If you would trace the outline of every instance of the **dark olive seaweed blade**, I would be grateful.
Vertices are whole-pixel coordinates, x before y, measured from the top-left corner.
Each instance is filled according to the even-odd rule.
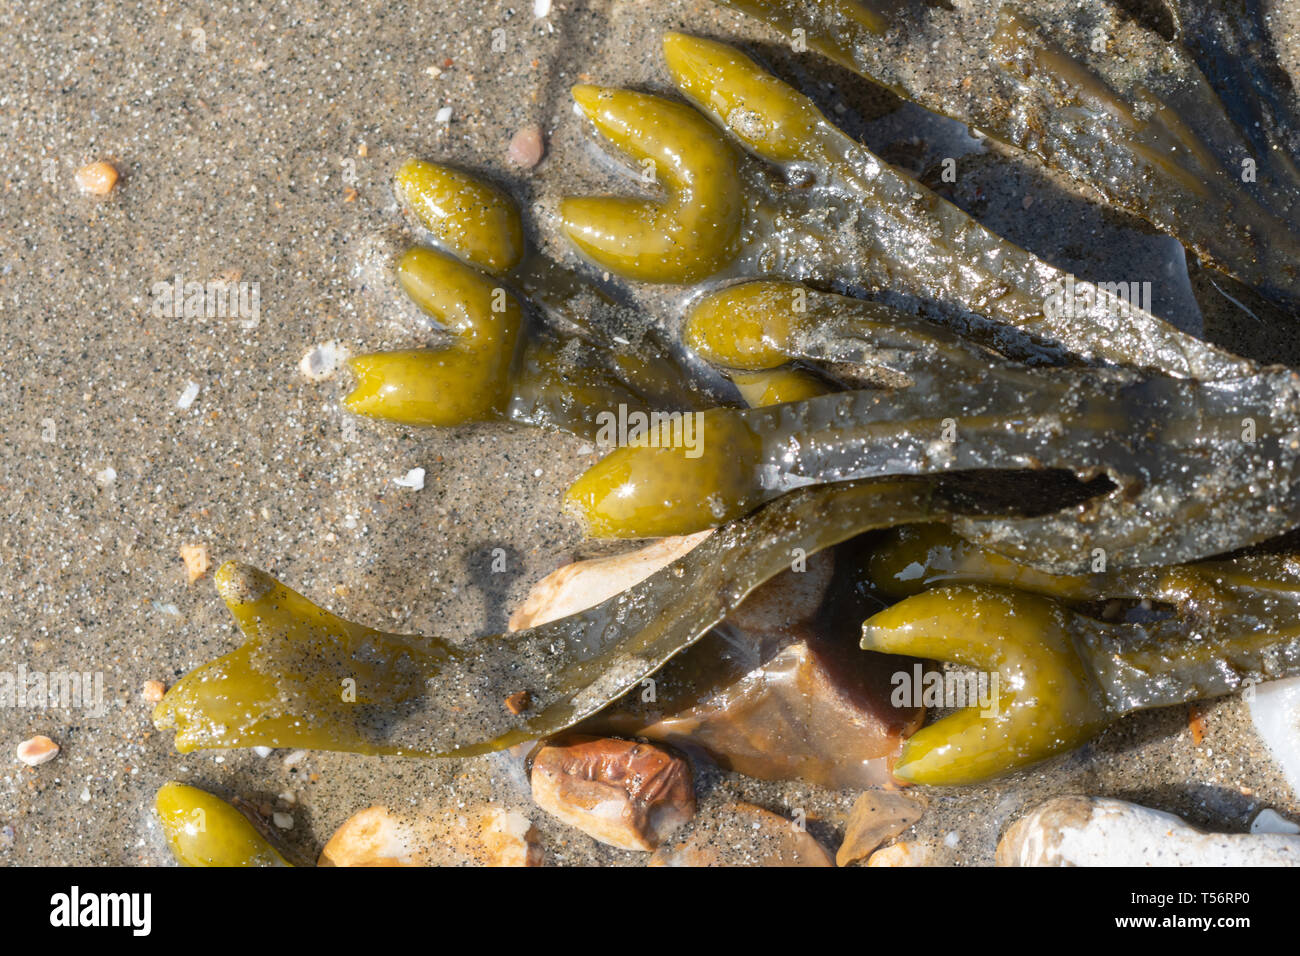
[[[1235,125],[1250,140],[1267,174],[1281,181],[1300,182],[1300,171],[1295,158],[1300,155],[1300,100],[1263,23],[1264,5],[1255,0],[1217,0],[1213,3],[1170,0],[1172,27],[1222,100]],[[1294,219],[1299,210],[1295,200],[1281,211]]]
[[[1261,556],[1175,568],[1143,570],[1132,575],[1132,589],[1154,602],[1174,605],[1174,615],[1146,624],[1118,625],[1097,631],[1086,640],[1094,671],[1113,712],[1120,713],[1191,701],[1238,691],[1247,684],[1277,679],[1300,672],[1300,562],[1293,556]]]
[[[159,729],[174,729],[178,750],[266,745],[422,756],[468,756],[551,735],[600,710],[709,631],[759,585],[784,570],[801,554],[810,554],[871,529],[943,517],[927,482],[854,483],[794,493],[718,531],[689,554],[632,588],[587,611],[536,628],[484,638],[460,646],[435,638],[387,634],[341,620],[255,569],[225,569],[223,594],[249,640],[239,649],[188,674],[170,690],[153,715]],[[518,716],[506,708],[505,698],[526,691],[529,706]]]
[[[812,173],[813,183],[803,190],[771,190],[754,177],[750,184],[758,226],[745,249],[743,268],[756,275],[770,274],[885,291],[939,304],[963,324],[982,319],[1065,350],[1087,361],[1154,369],[1167,374],[1203,378],[1232,377],[1252,372],[1251,363],[1182,332],[1111,290],[1082,283],[976,222],[966,213],[877,156],[832,124],[808,97],[772,75],[732,46],[682,34],[665,35],[665,56],[678,88],[703,112],[755,154],[791,172]],[[1028,361],[1044,357],[1037,348],[1022,353],[1012,335],[996,346]],[[603,209],[611,217],[618,207]]]
[[[1123,18],[1110,5],[1088,4],[1067,8],[1048,0],[1026,0],[1015,5],[974,5],[944,8],[922,3],[863,3],[841,0],[719,0],[767,22],[790,37],[798,28],[811,48],[935,112],[947,115],[1028,153],[1074,180],[1084,190],[1143,218],[1187,245],[1203,260],[1293,307],[1300,303],[1300,227],[1294,215],[1300,188],[1294,165],[1285,155],[1259,152],[1238,130],[1212,86],[1183,47]],[[1105,40],[1104,52],[1091,49],[1098,35]],[[1248,176],[1244,160],[1256,163],[1256,175]]]
[[[1193,561],[1275,536],[1300,521],[1300,375],[1281,368],[1242,378],[1205,382],[1106,369],[1038,369],[989,366],[913,374],[910,388],[851,391],[734,413],[704,425],[715,450],[726,433],[751,436],[742,458],[715,451],[703,470],[681,455],[656,448],[620,448],[572,485],[567,500],[603,534],[619,537],[642,535],[666,496],[676,496],[683,515],[690,502],[678,484],[695,474],[691,497],[718,499],[718,513],[731,514],[804,486],[879,477],[982,471],[1069,470],[1085,482],[1104,473],[1115,485],[1109,493],[1042,517],[961,520],[961,534],[1034,566],[1057,573],[1084,573],[1100,560],[1114,568]],[[688,533],[719,521],[702,510],[671,533]]]
[[[1000,675],[995,709],[967,705],[919,730],[906,741],[892,772],[902,779],[933,785],[969,784],[992,778],[1081,746],[1125,713],[1235,692],[1250,683],[1290,676],[1300,670],[1300,630],[1295,623],[1300,588],[1292,559],[1147,569],[1133,577],[1139,591],[1173,606],[1173,614],[1156,623],[1111,624],[1074,611],[1057,600],[1000,586],[969,583],[948,585],[909,596],[863,622],[862,648],[952,662]]]
[[[961,533],[1037,567],[1062,573],[1085,572],[1101,556],[1113,567],[1177,563],[1204,558],[1271,537],[1300,522],[1296,485],[1300,477],[1300,379],[1287,370],[1213,383],[1095,370],[1057,370],[1047,373],[1011,369],[979,379],[937,375],[904,390],[851,392],[739,413],[754,432],[764,436],[763,481],[772,492],[816,482],[981,469],[1067,468],[1083,479],[1105,472],[1118,486],[1110,494],[1065,511],[1033,518],[961,519]]]

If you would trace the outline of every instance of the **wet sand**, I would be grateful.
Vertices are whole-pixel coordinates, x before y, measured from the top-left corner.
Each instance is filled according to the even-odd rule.
[[[345,381],[307,382],[296,367],[309,346],[337,338],[353,350],[420,345],[432,336],[373,266],[410,231],[388,188],[394,169],[411,155],[463,164],[500,181],[525,205],[538,245],[571,262],[572,252],[555,241],[554,198],[565,193],[614,190],[618,177],[570,110],[567,89],[578,80],[664,88],[657,38],[664,28],[755,40],[759,51],[780,52],[761,26],[701,2],[565,2],[538,19],[528,5],[460,0],[413,5],[349,2],[261,3],[237,13],[152,3],[118,5],[109,17],[87,3],[48,5],[25,0],[0,11],[0,55],[10,75],[0,99],[0,362],[0,506],[0,670],[102,672],[106,711],[0,709],[0,825],[13,827],[13,845],[0,844],[0,864],[170,864],[150,809],[155,789],[172,778],[293,815],[287,845],[308,860],[346,817],[369,804],[496,802],[525,812],[539,828],[548,863],[641,864],[645,855],[603,847],[533,808],[522,777],[501,759],[443,763],[316,753],[287,762],[288,751],[175,754],[169,736],[153,731],[140,688],[150,678],[170,683],[239,642],[208,575],[190,586],[177,549],[203,542],[215,565],[232,558],[256,564],[345,617],[388,629],[466,638],[497,631],[534,581],[572,556],[593,551],[557,506],[563,487],[597,456],[578,439],[502,425],[437,433],[350,420],[340,410]],[[1028,804],[1064,792],[1122,796],[1222,830],[1242,830],[1263,806],[1295,817],[1300,804],[1259,748],[1240,699],[1208,704],[1204,742],[1193,745],[1183,707],[1126,720],[1084,750],[997,786],[938,793],[912,835],[939,843],[942,862],[990,863],[999,831]],[[1154,273],[1179,262],[1165,239],[1066,194],[1041,173],[980,146],[962,157],[957,203],[1051,261],[1100,277]],[[881,154],[920,173],[964,134],[856,83],[830,88],[844,73],[811,69],[812,93]],[[854,795],[700,770],[701,818],[737,797],[788,815],[801,808],[833,852]],[[165,316],[155,309],[154,286],[176,278],[256,283],[257,321]],[[504,162],[512,133],[530,122],[545,128],[549,155],[525,174]],[[97,158],[115,163],[123,179],[107,200],[78,194],[75,169]],[[1296,342],[1252,342],[1249,324],[1225,309],[1204,321],[1240,347],[1295,352]],[[12,758],[17,742],[42,732],[63,747],[55,761],[29,769]],[[679,313],[673,294],[637,294],[670,327]],[[1196,320],[1170,291],[1157,292],[1156,309],[1183,323]],[[1295,69],[1294,9],[1278,39]],[[428,473],[419,492],[393,482],[418,466]],[[507,572],[491,573],[492,549],[506,549]]]

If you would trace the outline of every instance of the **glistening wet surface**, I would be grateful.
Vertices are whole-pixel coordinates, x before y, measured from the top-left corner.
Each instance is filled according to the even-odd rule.
[[[358,0],[193,11],[181,4],[11,3],[0,16],[0,52],[10,78],[0,96],[0,406],[4,419],[0,458],[0,671],[103,674],[104,710],[0,708],[0,825],[14,828],[0,845],[3,863],[163,864],[171,861],[150,807],[158,786],[175,778],[292,818],[280,834],[295,855],[312,860],[341,821],[367,805],[454,807],[488,801],[524,812],[537,826],[548,863],[642,864],[645,855],[603,846],[534,808],[521,772],[505,758],[442,762],[319,753],[198,752],[179,756],[151,723],[141,687],[150,679],[169,683],[240,642],[208,574],[189,584],[179,548],[204,544],[214,566],[230,558],[258,566],[345,617],[388,630],[464,638],[500,631],[533,582],[568,559],[598,551],[557,507],[564,488],[599,456],[580,439],[500,424],[423,431],[354,419],[341,410],[344,380],[308,381],[297,366],[312,345],[338,339],[354,352],[425,344],[429,330],[374,264],[411,234],[390,191],[393,171],[412,156],[465,165],[495,180],[521,203],[535,243],[562,261],[578,262],[554,225],[559,195],[621,191],[621,176],[573,112],[567,89],[578,81],[666,90],[658,36],[670,28],[748,42],[881,155],[919,176],[950,154],[961,172],[951,198],[983,222],[1051,262],[1097,280],[1159,275],[1154,310],[1195,330],[1183,258],[1164,236],[1077,198],[1040,171],[812,59],[788,55],[774,34],[737,14],[701,2],[557,2],[541,17],[526,5],[461,0],[405,6]],[[1240,832],[1264,806],[1295,816],[1300,805],[1254,737],[1244,703],[1227,697],[1204,707],[1205,739],[1194,744],[1184,706],[1127,718],[1079,752],[997,784],[936,793],[912,837],[936,843],[936,861],[990,863],[999,832],[1027,806],[1056,793],[1109,794],[1178,813],[1196,823]],[[787,816],[806,811],[812,832],[833,850],[856,793],[760,781],[700,767],[698,819],[712,825],[728,801],[742,798]],[[157,286],[228,280],[244,290],[246,309],[237,318],[174,315]],[[1290,358],[1297,343],[1268,335],[1226,299],[1203,319],[1222,344],[1262,358]],[[547,156],[526,173],[505,162],[511,136],[533,122],[545,131]],[[105,200],[80,194],[73,175],[92,160],[113,162],[122,179]],[[681,293],[642,287],[630,293],[670,329],[681,319]],[[62,747],[56,760],[30,769],[11,758],[19,740],[47,734]],[[1273,35],[1295,77],[1297,11],[1277,8]],[[426,472],[421,490],[396,483],[418,467]]]

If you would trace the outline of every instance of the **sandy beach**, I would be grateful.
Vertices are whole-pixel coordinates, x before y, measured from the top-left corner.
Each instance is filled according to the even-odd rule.
[[[503,424],[426,431],[353,418],[342,409],[346,373],[313,382],[298,367],[313,346],[337,341],[352,352],[425,345],[437,336],[395,288],[385,264],[418,234],[391,194],[392,173],[411,156],[464,165],[505,186],[520,203],[532,243],[560,260],[580,263],[554,226],[557,196],[617,190],[621,175],[572,110],[568,87],[581,80],[659,90],[668,86],[657,39],[668,28],[742,41],[787,63],[762,25],[698,0],[562,0],[540,5],[474,0],[411,4],[310,0],[242,5],[40,3],[20,0],[0,10],[0,55],[9,76],[0,95],[0,527],[0,672],[101,675],[102,707],[1,707],[0,864],[171,865],[152,806],[155,791],[175,779],[292,820],[277,832],[296,859],[310,862],[343,820],[369,804],[461,806],[490,802],[528,815],[550,864],[643,865],[645,855],[602,845],[535,808],[519,764],[505,756],[463,761],[425,761],[284,750],[175,753],[170,735],[153,729],[144,683],[167,684],[240,643],[208,571],[191,583],[180,549],[201,545],[213,569],[230,558],[258,566],[344,617],[388,630],[463,639],[498,632],[536,580],[573,557],[602,553],[558,507],[564,488],[600,455],[576,437]],[[1257,357],[1300,356],[1300,337],[1264,336],[1228,302],[1198,312],[1178,243],[1077,197],[1029,164],[806,56],[800,82],[879,154],[917,174],[957,154],[962,174],[952,198],[983,222],[1053,263],[1086,275],[1159,274],[1154,311]],[[1067,792],[1114,796],[1176,813],[1201,826],[1241,833],[1263,807],[1300,820],[1300,802],[1254,735],[1245,703],[1230,696],[1202,706],[1204,737],[1195,742],[1186,706],[1129,717],[1076,753],[996,784],[932,792],[929,810],[908,837],[934,843],[937,863],[989,864],[1004,826],[1043,797]],[[757,781],[701,765],[696,776],[701,820],[739,798],[787,815],[804,810],[812,833],[834,852],[856,793]],[[218,279],[243,292],[227,317],[190,316],[166,304],[163,288]],[[525,172],[505,161],[512,135],[531,123],[543,128],[546,156]],[[635,289],[636,300],[670,331],[680,322],[681,293]],[[102,159],[122,177],[105,198],[78,189],[77,169]],[[38,733],[59,743],[58,757],[34,768],[14,760],[14,747]],[[1276,11],[1276,40],[1295,79],[1298,9]],[[423,468],[422,489],[398,482]]]

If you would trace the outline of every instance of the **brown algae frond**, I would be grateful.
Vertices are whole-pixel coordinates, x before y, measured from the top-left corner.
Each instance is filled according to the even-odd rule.
[[[218,570],[217,584],[246,640],[240,648],[185,675],[154,710],[155,726],[175,731],[177,750],[258,746],[291,747],[414,756],[470,756],[553,735],[598,711],[703,636],[761,584],[789,568],[793,548],[810,555],[870,529],[937,518],[941,509],[928,486],[917,481],[846,485],[792,494],[731,524],[643,582],[583,612],[539,626],[453,646],[440,638],[386,633],[341,619],[259,571],[230,563]],[[529,693],[530,708],[514,715],[501,702],[523,689]],[[233,582],[259,581],[256,599],[243,599],[250,590]]]
[[[285,867],[291,865],[240,811],[225,801],[203,790],[171,781],[159,789],[155,797],[155,810],[169,848],[179,865],[193,867]]]
[[[440,249],[412,247],[395,262],[395,275],[404,293],[451,335],[451,344],[360,355],[349,363],[359,381],[345,402],[353,412],[402,424],[448,427],[482,421],[505,420],[558,428],[591,438],[597,412],[613,408],[691,410],[716,401],[716,382],[705,381],[696,368],[688,368],[654,328],[625,329],[632,316],[598,287],[525,247],[517,207],[503,191],[462,171],[422,161],[410,161],[399,170],[393,187],[400,201],[432,234]]]
[[[525,246],[521,219],[513,201],[496,187],[460,170],[419,160],[410,160],[395,174],[394,191],[399,200],[440,243],[470,264],[493,274],[506,272],[516,267],[524,257]]]
[[[633,279],[669,282],[687,282],[705,278],[722,268],[736,253],[743,208],[735,150],[703,117],[687,106],[655,96],[627,91],[581,86],[573,88],[574,101],[606,139],[635,162],[646,183],[663,186],[665,200],[602,197],[565,199],[560,211],[565,233],[581,250],[610,270]]]
[[[1170,614],[1144,623],[1107,623],[1074,610],[1060,600],[986,584],[958,584],[918,593],[869,618],[863,625],[863,649],[950,661],[997,676],[997,699],[991,708],[968,707],[923,728],[907,741],[893,773],[915,783],[948,785],[978,782],[1076,748],[1126,713],[1221,695],[1300,671],[1300,635],[1293,623],[1300,608],[1300,583],[1294,558],[1264,557],[1133,572],[1098,593],[1132,594],[1173,608]]]
[[[453,344],[443,348],[407,350],[359,355],[349,362],[359,382],[344,402],[352,411],[406,424],[442,426],[501,419],[507,410],[511,391],[510,377],[523,319],[519,301],[491,280],[450,256],[417,246],[403,255],[396,266],[400,284],[407,294],[453,336]]]
[[[466,172],[415,160],[400,169],[393,189],[439,249],[413,247],[394,264],[402,290],[442,326],[448,345],[358,356],[349,409],[394,422],[445,427],[504,419],[597,437],[600,412],[642,412],[650,430],[629,437],[570,486],[564,502],[596,537],[644,538],[720,529],[665,568],[596,606],[531,628],[466,642],[383,632],[341,619],[254,568],[225,565],[216,581],[247,642],[180,680],[154,712],[181,749],[262,745],[425,756],[470,756],[557,734],[594,715],[704,636],[761,584],[788,568],[792,551],[812,554],[870,529],[893,528],[865,569],[882,593],[904,599],[864,623],[862,648],[953,662],[999,678],[993,714],[961,709],[911,736],[894,771],[901,780],[939,785],[979,782],[1075,748],[1130,711],[1212,696],[1300,669],[1294,561],[1264,558],[1182,565],[1268,538],[1300,522],[1300,377],[1285,368],[1263,368],[1183,333],[1119,295],[1077,280],[994,233],[833,126],[809,98],[724,43],[668,33],[663,50],[671,78],[690,105],[650,94],[582,85],[572,92],[583,116],[640,174],[641,195],[567,198],[559,209],[563,231],[586,260],[630,281],[708,285],[690,307],[679,344],[574,271],[527,248],[519,212],[506,192]],[[990,68],[971,84],[1019,105],[995,117],[959,93],[959,105],[1001,137],[1188,242],[1204,259],[1275,294],[1294,293],[1294,226],[1273,213],[1289,189],[1280,163],[1273,183],[1245,189],[1224,180],[1240,136],[1191,110],[1214,102],[1179,48],[1169,50],[1169,77],[1138,61],[1122,76],[1035,18],[1035,0],[986,20]],[[732,4],[787,30],[806,28],[813,47],[868,76],[891,76],[875,50],[925,39],[925,24],[896,23],[875,3],[736,0]],[[1082,504],[1044,509],[972,508],[952,477],[1064,475],[1091,495]],[[1142,622],[1103,619],[1094,603],[1145,600],[1169,610]],[[925,304],[925,315],[819,288],[854,289]],[[966,12],[943,10],[961,45],[972,41]],[[1052,308],[1077,283],[1092,293],[1074,310]],[[749,408],[727,408],[714,385],[726,378]],[[923,102],[938,95],[916,77],[903,92]],[[1125,51],[1143,48],[1128,26],[1115,40]],[[225,856],[258,858],[257,846],[238,842]],[[978,345],[953,327],[984,331]]]
[[[749,165],[740,167],[748,226],[734,255],[721,262],[712,254],[699,262],[706,276],[726,265],[732,274],[776,274],[822,283],[877,289],[944,304],[964,316],[978,316],[1055,345],[1089,361],[1153,368],[1179,376],[1218,377],[1248,373],[1251,364],[1181,332],[1110,291],[1083,283],[995,234],[897,168],[891,167],[830,123],[808,98],[758,67],[752,60],[726,44],[670,33],[664,40],[669,70],[682,93],[759,158],[811,177],[811,184],[799,190],[775,189]],[[645,220],[619,221],[627,198],[582,199],[587,216],[603,208],[602,244],[612,250],[629,241],[638,249],[634,279],[680,282],[680,245],[643,243]],[[1075,287],[1094,291],[1069,309],[1055,309],[1052,304]],[[584,248],[601,266],[619,272],[619,258]],[[629,100],[610,98],[607,114],[647,99],[642,93]],[[618,129],[622,136],[643,131],[630,121]],[[699,135],[711,142],[719,135],[712,129]],[[655,248],[662,249],[660,269],[655,266]]]
[[[1179,240],[1205,262],[1293,306],[1300,301],[1300,178],[1291,149],[1269,136],[1270,123],[1242,124],[1223,100],[1240,100],[1243,76],[1213,74],[1236,61],[1255,57],[1255,44],[1241,37],[1225,38],[1233,54],[1196,60],[1183,44],[1193,37],[1168,40],[1125,16],[1114,4],[1089,4],[1067,9],[1046,0],[1025,0],[991,9],[979,3],[932,9],[923,17],[886,15],[880,4],[849,0],[719,0],[724,4],[763,20],[835,62],[939,114],[952,117],[1064,174],[1083,192],[1143,218]],[[1202,4],[1188,4],[1188,31],[1218,31],[1245,18],[1207,15]],[[945,55],[940,69],[914,69],[910,64],[930,60],[934,43],[942,43]],[[1258,86],[1268,73],[1257,69],[1248,79]],[[1270,89],[1260,99],[1281,100]]]

